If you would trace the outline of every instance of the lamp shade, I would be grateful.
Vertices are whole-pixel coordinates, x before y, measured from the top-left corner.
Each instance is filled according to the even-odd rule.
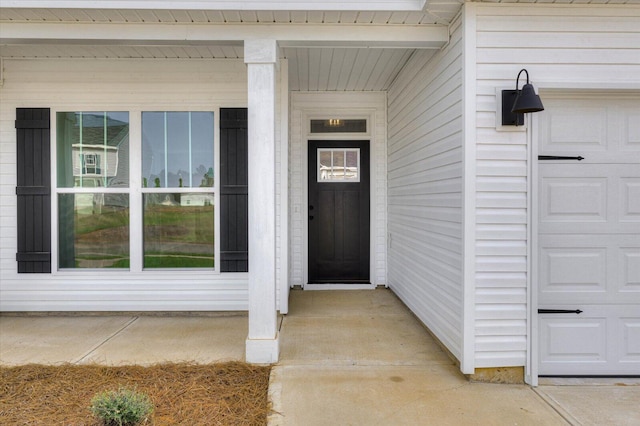
[[[539,96],[535,92],[534,88],[532,84],[527,83],[523,87],[521,91],[519,91],[518,95],[514,103],[511,111],[518,114],[536,112],[543,111],[544,109],[543,105]]]

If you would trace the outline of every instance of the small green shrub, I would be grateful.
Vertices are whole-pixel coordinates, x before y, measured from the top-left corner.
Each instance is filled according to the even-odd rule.
[[[105,426],[135,426],[146,420],[153,411],[153,405],[149,397],[145,394],[137,392],[133,389],[121,387],[116,391],[105,391],[95,395],[91,402],[90,408],[93,415],[101,420]]]

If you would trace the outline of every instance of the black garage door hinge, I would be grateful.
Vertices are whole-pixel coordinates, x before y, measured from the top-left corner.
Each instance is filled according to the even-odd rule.
[[[584,159],[584,157],[580,156],[574,156],[576,157],[568,156],[555,156],[543,155],[539,155],[537,160],[575,160],[580,161]]]
[[[583,312],[583,311],[579,309],[573,310],[553,309],[538,309],[538,314],[557,314],[572,313],[579,314]]]

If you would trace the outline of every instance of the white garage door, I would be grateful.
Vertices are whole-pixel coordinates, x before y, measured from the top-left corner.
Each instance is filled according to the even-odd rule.
[[[552,158],[538,157],[538,209],[539,249],[538,253],[539,361],[539,375],[640,375],[640,97],[577,97],[544,100],[546,111],[540,114],[539,155]],[[585,159],[560,159],[552,157],[580,157]]]

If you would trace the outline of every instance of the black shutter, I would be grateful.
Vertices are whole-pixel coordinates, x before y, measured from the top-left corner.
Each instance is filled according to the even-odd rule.
[[[50,110],[46,108],[17,108],[15,125],[17,133],[17,251],[18,273],[51,273],[51,231],[50,148]]]
[[[248,160],[247,147],[248,143],[247,128],[247,108],[227,108],[220,111],[220,172],[221,178],[220,187],[221,195],[220,217],[221,225],[221,258],[220,267],[222,272],[248,272]]]

